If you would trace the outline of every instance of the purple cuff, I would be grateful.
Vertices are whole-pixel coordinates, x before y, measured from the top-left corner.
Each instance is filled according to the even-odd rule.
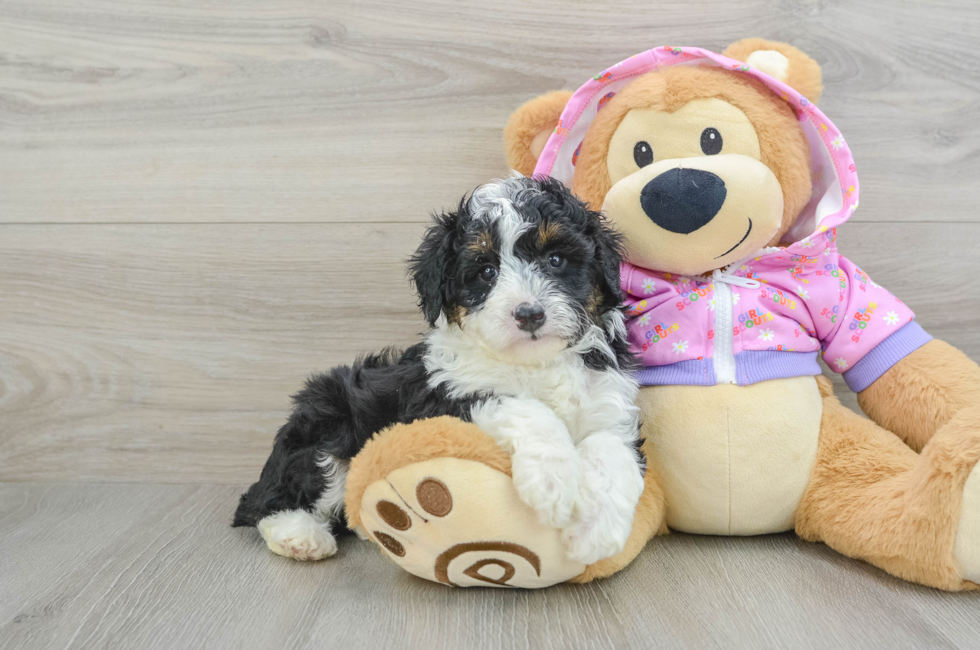
[[[711,386],[717,383],[712,359],[695,359],[662,366],[651,366],[642,368],[635,373],[635,377],[640,385],[644,386],[657,385],[684,385]]]
[[[757,351],[744,351],[735,355],[737,381],[739,385],[751,385],[762,381],[803,376],[815,376],[821,374],[821,369],[817,360],[817,352]]]
[[[739,385],[749,385],[768,380],[801,376],[815,376],[821,373],[816,351],[807,353],[776,351],[744,351],[735,355],[737,381]],[[635,377],[641,386],[660,385],[681,385],[714,386],[717,382],[712,358],[690,360],[662,366],[645,367],[636,372]]]
[[[911,321],[882,341],[857,362],[853,367],[843,373],[843,378],[850,389],[856,393],[863,391],[899,361],[931,340],[932,336],[923,330],[915,321]]]

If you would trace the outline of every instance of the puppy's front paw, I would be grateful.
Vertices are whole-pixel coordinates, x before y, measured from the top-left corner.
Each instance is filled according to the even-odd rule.
[[[514,485],[521,499],[535,511],[539,520],[543,524],[559,528],[564,527],[570,521],[575,503],[578,497],[578,479],[580,472],[580,463],[578,455],[573,448],[557,448],[544,443],[528,443],[519,448],[512,456],[512,471]]]
[[[588,564],[610,557],[622,551],[631,533],[636,506],[645,485],[633,453],[621,444],[603,436],[597,436],[583,443],[581,451],[583,473],[580,481],[578,498],[575,504],[572,522],[562,530],[562,541],[569,558]]]
[[[317,561],[333,555],[337,552],[337,544],[327,525],[319,522],[308,512],[301,510],[290,510],[277,513],[259,520],[258,529],[270,550],[279,555],[302,561]]]
[[[633,511],[626,512],[600,499],[596,508],[583,516],[577,515],[572,523],[562,530],[562,543],[569,558],[587,565],[617,554],[622,551],[631,532],[633,520]]]

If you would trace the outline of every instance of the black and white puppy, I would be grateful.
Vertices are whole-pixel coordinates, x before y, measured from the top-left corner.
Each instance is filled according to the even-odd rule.
[[[454,211],[437,217],[410,263],[423,314],[432,326],[423,341],[402,352],[387,350],[311,378],[294,400],[294,411],[279,433],[259,481],[242,495],[233,526],[256,525],[273,552],[305,561],[333,555],[337,547],[330,526],[341,519],[348,462],[374,433],[393,424],[449,414],[477,424],[511,455],[514,487],[543,523],[562,529],[562,541],[570,557],[587,564],[619,552],[626,542],[643,485],[644,464],[640,454],[636,383],[630,373],[631,360],[620,305],[620,239],[602,220],[558,182],[517,176],[480,187]]]

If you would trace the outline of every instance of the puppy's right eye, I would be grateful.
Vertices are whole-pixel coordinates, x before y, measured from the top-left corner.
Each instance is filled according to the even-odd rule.
[[[652,147],[645,141],[640,141],[635,144],[633,154],[634,160],[638,167],[642,168],[652,163],[654,158]]]
[[[480,272],[480,278],[485,281],[489,282],[495,279],[498,275],[498,270],[494,266],[488,265],[482,268]]]

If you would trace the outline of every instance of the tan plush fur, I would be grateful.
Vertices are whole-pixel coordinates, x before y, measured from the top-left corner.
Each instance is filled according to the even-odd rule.
[[[864,412],[878,424],[896,434],[917,452],[923,449],[934,434],[964,408],[980,405],[980,367],[960,351],[944,342],[933,340],[900,361],[865,390],[858,394],[858,402]]]
[[[935,434],[919,456],[891,433],[844,408],[834,396],[825,397],[817,459],[810,482],[797,514],[797,533],[808,541],[821,541],[850,557],[864,560],[898,577],[946,590],[977,589],[979,585],[961,580],[953,549],[965,481],[980,457],[980,408],[963,409]]]
[[[830,397],[834,395],[832,380],[823,375],[819,375],[816,379],[818,387],[821,397]]]
[[[721,53],[739,61],[746,61],[753,52],[761,50],[769,50],[776,51],[786,56],[789,61],[789,75],[785,82],[790,86],[798,91],[811,102],[817,103],[823,90],[822,73],[819,65],[810,57],[795,47],[784,43],[757,38],[746,38],[731,45]]]
[[[554,91],[528,101],[513,113],[504,130],[507,163],[510,168],[518,171],[526,176],[530,176],[535,168],[538,156],[532,153],[532,142],[541,135],[553,131],[559,120],[563,109],[572,94],[568,91]]]

